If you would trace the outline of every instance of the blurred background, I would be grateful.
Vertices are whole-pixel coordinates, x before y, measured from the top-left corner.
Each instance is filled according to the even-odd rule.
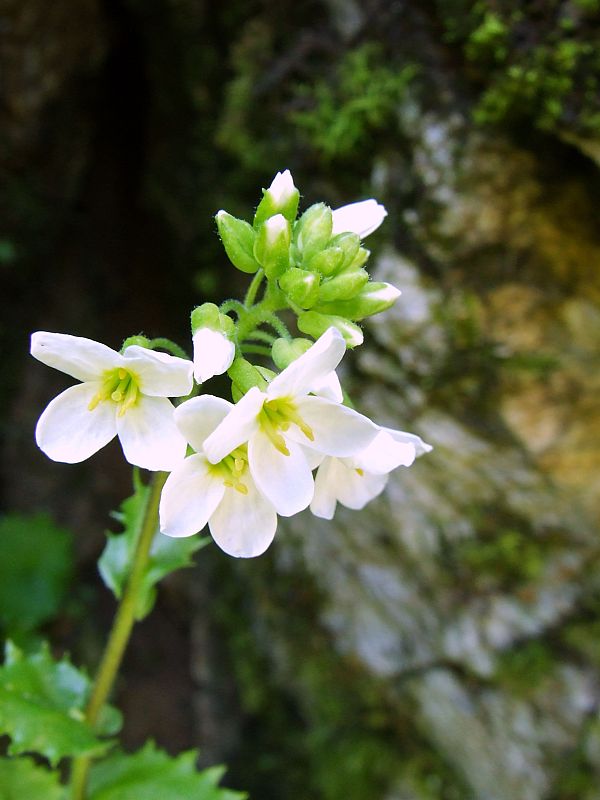
[[[212,217],[220,207],[247,219],[275,172],[289,167],[302,193],[301,208],[322,199],[334,207],[373,195],[389,209],[385,225],[369,239],[371,275],[403,289],[395,308],[365,324],[365,345],[345,359],[343,376],[359,409],[386,425],[416,432],[436,448],[414,466],[393,473],[386,493],[359,513],[339,508],[333,523],[304,514],[281,523],[275,543],[262,558],[238,563],[210,545],[198,554],[196,567],[168,578],[154,613],[135,630],[115,701],[126,713],[125,743],[133,749],[150,736],[172,753],[200,746],[203,763],[227,762],[227,783],[261,800],[590,800],[600,797],[600,590],[598,518],[600,507],[600,226],[600,2],[596,0],[278,0],[77,0],[3,0],[0,4],[0,432],[0,627],[23,644],[42,636],[92,670],[100,654],[115,604],[95,571],[107,529],[120,529],[108,514],[131,492],[131,475],[115,442],[82,465],[53,464],[36,449],[32,434],[39,413],[69,380],[27,356],[31,331],[50,330],[91,337],[118,349],[124,337],[141,332],[189,344],[188,313],[195,304],[239,295],[248,279],[228,265]]]

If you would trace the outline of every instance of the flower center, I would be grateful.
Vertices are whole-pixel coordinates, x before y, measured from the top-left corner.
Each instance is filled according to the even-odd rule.
[[[284,438],[279,431],[287,432],[291,424],[295,424],[310,441],[314,441],[314,435],[312,429],[304,421],[298,412],[297,407],[290,398],[277,398],[265,402],[259,414],[259,424],[277,450],[286,456],[290,455]]]
[[[136,376],[124,368],[115,368],[104,373],[99,391],[92,399],[88,406],[89,411],[94,410],[99,403],[104,401],[111,400],[120,406],[118,413],[119,416],[123,416],[128,408],[132,407],[136,403],[140,393]]]
[[[248,495],[248,490],[247,486],[242,480],[247,469],[248,465],[247,445],[242,445],[227,456],[220,462],[213,466],[213,470],[221,477],[225,486],[234,489],[244,495]]]

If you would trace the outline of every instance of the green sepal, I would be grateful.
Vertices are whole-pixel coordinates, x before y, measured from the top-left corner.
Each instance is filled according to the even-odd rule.
[[[318,311],[324,314],[333,314],[352,320],[360,320],[386,310],[392,306],[400,295],[400,291],[390,284],[383,282],[370,282],[354,298],[329,303],[319,304]]]
[[[272,359],[278,369],[283,370],[298,357],[306,352],[315,342],[302,338],[296,338],[291,341],[283,338],[279,338],[272,344]]]
[[[139,346],[147,349],[151,349],[151,340],[147,337],[141,334],[133,335],[125,339],[121,347],[120,353],[124,353],[127,348],[131,346]]]
[[[253,224],[256,229],[268,219],[280,213],[291,223],[295,220],[297,213],[300,195],[298,189],[294,186],[290,175],[290,190],[280,197],[276,197],[272,191],[273,184],[277,181],[277,176],[271,185],[267,190],[263,189],[263,196],[256,210],[254,218]]]
[[[192,310],[190,318],[192,334],[196,333],[197,330],[207,328],[222,333],[232,339],[235,328],[235,324],[231,318],[226,314],[221,313],[218,307],[213,303],[205,303]]]
[[[280,277],[288,268],[290,259],[291,229],[289,221],[280,213],[266,221],[258,230],[253,250],[254,256],[264,269],[267,279],[274,280]]]
[[[122,502],[119,512],[114,512],[113,516],[125,529],[119,534],[107,533],[108,541],[98,563],[100,574],[105,584],[119,600],[122,596],[129,576],[133,558],[143,523],[150,486],[142,483],[138,470],[133,471],[134,494]],[[156,586],[163,577],[179,569],[193,565],[192,555],[210,541],[210,537],[187,537],[182,539],[172,538],[161,534],[157,531],[152,543],[148,561],[145,567],[135,612],[136,620],[142,619],[152,610],[156,597]]]
[[[218,766],[200,770],[195,769],[198,756],[197,751],[188,751],[173,757],[156,747],[154,743],[148,742],[136,753],[128,754],[117,751],[91,767],[88,797],[92,800],[175,800],[243,800],[247,794],[219,787],[219,783],[225,771],[224,767]]]
[[[333,302],[339,300],[346,300],[355,296],[367,283],[369,279],[368,273],[361,269],[356,271],[345,272],[336,276],[325,282],[321,285],[319,293],[319,305],[323,302]]]
[[[360,247],[355,255],[353,259],[344,262],[339,271],[340,273],[353,271],[362,268],[368,260],[371,252],[365,248]]]
[[[303,267],[309,270],[320,273],[324,276],[329,276],[333,274],[343,266],[344,260],[344,253],[342,249],[338,247],[330,247],[315,254],[308,262],[303,262]]]
[[[294,229],[294,241],[303,261],[312,259],[317,253],[326,248],[330,240],[333,222],[331,209],[325,203],[317,203],[307,209],[297,222]]]
[[[85,721],[84,711],[91,689],[90,679],[63,657],[59,662],[53,659],[47,647],[43,647],[37,652],[26,655],[9,642],[6,647],[5,663],[0,669],[0,733],[8,735],[11,740],[8,749],[10,755],[32,752],[39,753],[55,765],[63,758],[84,755],[101,755],[112,745],[109,741],[99,739],[98,735],[116,732],[120,726],[120,715],[114,707],[107,710],[94,729]]]
[[[228,374],[231,379],[234,386],[242,396],[248,392],[252,387],[257,387],[264,392],[267,386],[267,382],[262,376],[256,367],[255,367],[248,361],[242,357],[236,357],[228,371]]]
[[[343,253],[343,260],[340,268],[343,269],[351,265],[357,255],[360,248],[361,240],[358,234],[351,232],[343,232],[333,237],[330,242],[330,247],[340,248]]]
[[[280,278],[279,283],[280,288],[284,291],[291,301],[302,308],[307,309],[313,306],[318,300],[319,296],[320,276],[316,273],[292,267]]]
[[[322,335],[328,328],[335,327],[342,335],[346,343],[347,347],[352,348],[361,344],[364,338],[360,327],[340,316],[322,314],[312,310],[299,315],[298,320],[298,327],[301,331],[310,335],[316,339]]]
[[[4,800],[18,799],[27,800],[67,800],[67,788],[59,784],[59,771],[52,771],[41,765],[36,764],[31,758],[23,757],[19,758],[0,758],[0,797]]]
[[[251,274],[256,272],[260,266],[253,254],[253,249],[256,236],[256,232],[250,224],[231,215],[221,209],[215,217],[219,233],[229,259],[236,268],[243,272]]]

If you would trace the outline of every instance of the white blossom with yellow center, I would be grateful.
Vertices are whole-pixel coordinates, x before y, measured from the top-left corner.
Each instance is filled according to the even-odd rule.
[[[54,460],[69,463],[76,463],[87,459],[115,437],[119,437],[125,457],[129,463],[151,470],[172,470],[185,456],[186,442],[173,420],[174,408],[168,398],[188,395],[193,385],[193,364],[189,361],[135,345],[129,347],[121,354],[102,344],[86,338],[57,333],[37,332],[31,336],[31,354],[40,361],[83,382],[67,389],[51,401],[39,419],[36,429],[36,441],[41,450]]]
[[[231,410],[204,443],[203,449],[208,462],[218,464],[227,455],[243,444],[247,444],[249,470],[258,489],[282,516],[290,516],[307,507],[312,500],[314,489],[312,473],[316,454],[340,457],[349,457],[364,449],[375,437],[379,429],[366,417],[330,399],[309,394],[329,380],[345,351],[345,341],[336,329],[330,327],[314,345],[273,379],[264,392],[256,387],[251,388]]]
[[[240,444],[214,464],[207,460],[202,445],[229,413],[234,406],[223,399],[208,395],[186,401],[175,412],[176,423],[196,453],[188,457],[171,473],[164,486],[159,509],[161,531],[168,536],[185,537],[197,533],[208,523],[211,534],[220,548],[230,555],[237,557],[254,557],[264,552],[273,539],[277,525],[277,515],[273,506],[257,489],[248,464],[248,452],[245,444]]]

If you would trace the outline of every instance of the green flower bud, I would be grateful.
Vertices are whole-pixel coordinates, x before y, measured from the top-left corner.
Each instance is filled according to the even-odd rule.
[[[333,237],[330,243],[331,248],[332,247],[340,248],[343,253],[343,262],[341,268],[346,268],[352,264],[360,248],[360,238],[357,233],[345,232]]]
[[[370,255],[370,250],[360,247],[353,259],[344,263],[343,267],[338,271],[342,272],[346,272],[360,269],[367,261]]]
[[[289,252],[291,240],[291,226],[287,219],[281,214],[276,214],[265,221],[259,229],[254,246],[253,252],[256,259],[263,267],[267,278],[271,280],[278,278],[286,271],[289,265]]]
[[[233,265],[244,273],[255,273],[259,268],[259,264],[254,257],[253,250],[256,234],[253,228],[246,222],[236,218],[222,210],[217,213],[216,218],[219,233],[227,254]]]
[[[150,348],[151,342],[149,338],[145,336],[140,334],[131,336],[125,339],[122,345],[120,352],[122,353],[129,347],[134,345],[146,348]]]
[[[322,313],[310,310],[298,316],[298,327],[301,331],[310,335],[316,339],[320,336],[330,327],[334,327],[341,333],[345,340],[347,347],[352,348],[361,344],[364,338],[360,327],[340,316],[322,314]]]
[[[303,308],[309,308],[317,302],[319,295],[320,276],[318,274],[297,268],[290,268],[279,280],[279,286],[285,292],[292,302]]]
[[[252,387],[256,386],[263,392],[267,386],[267,382],[256,368],[252,364],[242,357],[238,357],[232,363],[227,372],[235,387],[242,395],[247,393]]]
[[[333,274],[342,267],[344,260],[344,254],[342,249],[338,247],[332,247],[319,252],[308,261],[302,264],[307,269],[328,276]]]
[[[278,172],[268,189],[263,190],[263,197],[256,210],[253,224],[256,229],[269,218],[280,213],[291,223],[295,220],[299,201],[299,191],[295,186],[290,171],[286,169],[283,173]]]
[[[192,336],[200,329],[208,328],[212,330],[220,332],[231,338],[234,332],[235,324],[229,316],[220,312],[218,307],[213,303],[205,303],[193,309],[191,313],[191,322]]]
[[[374,315],[390,308],[401,294],[399,290],[391,284],[382,282],[370,282],[352,299],[319,304],[319,312],[338,315],[353,320],[360,320],[366,317]]]
[[[302,338],[298,338],[291,340],[280,338],[273,343],[272,350],[272,359],[278,369],[283,370],[298,357],[306,352],[311,347],[314,342],[310,340]]]
[[[319,292],[319,303],[333,302],[339,300],[347,300],[355,296],[368,281],[369,277],[368,273],[363,269],[355,271],[344,272],[328,280],[321,285]]]
[[[308,261],[319,252],[327,247],[331,237],[332,225],[332,210],[323,203],[318,203],[307,209],[297,222],[294,231],[294,240],[303,259]]]

